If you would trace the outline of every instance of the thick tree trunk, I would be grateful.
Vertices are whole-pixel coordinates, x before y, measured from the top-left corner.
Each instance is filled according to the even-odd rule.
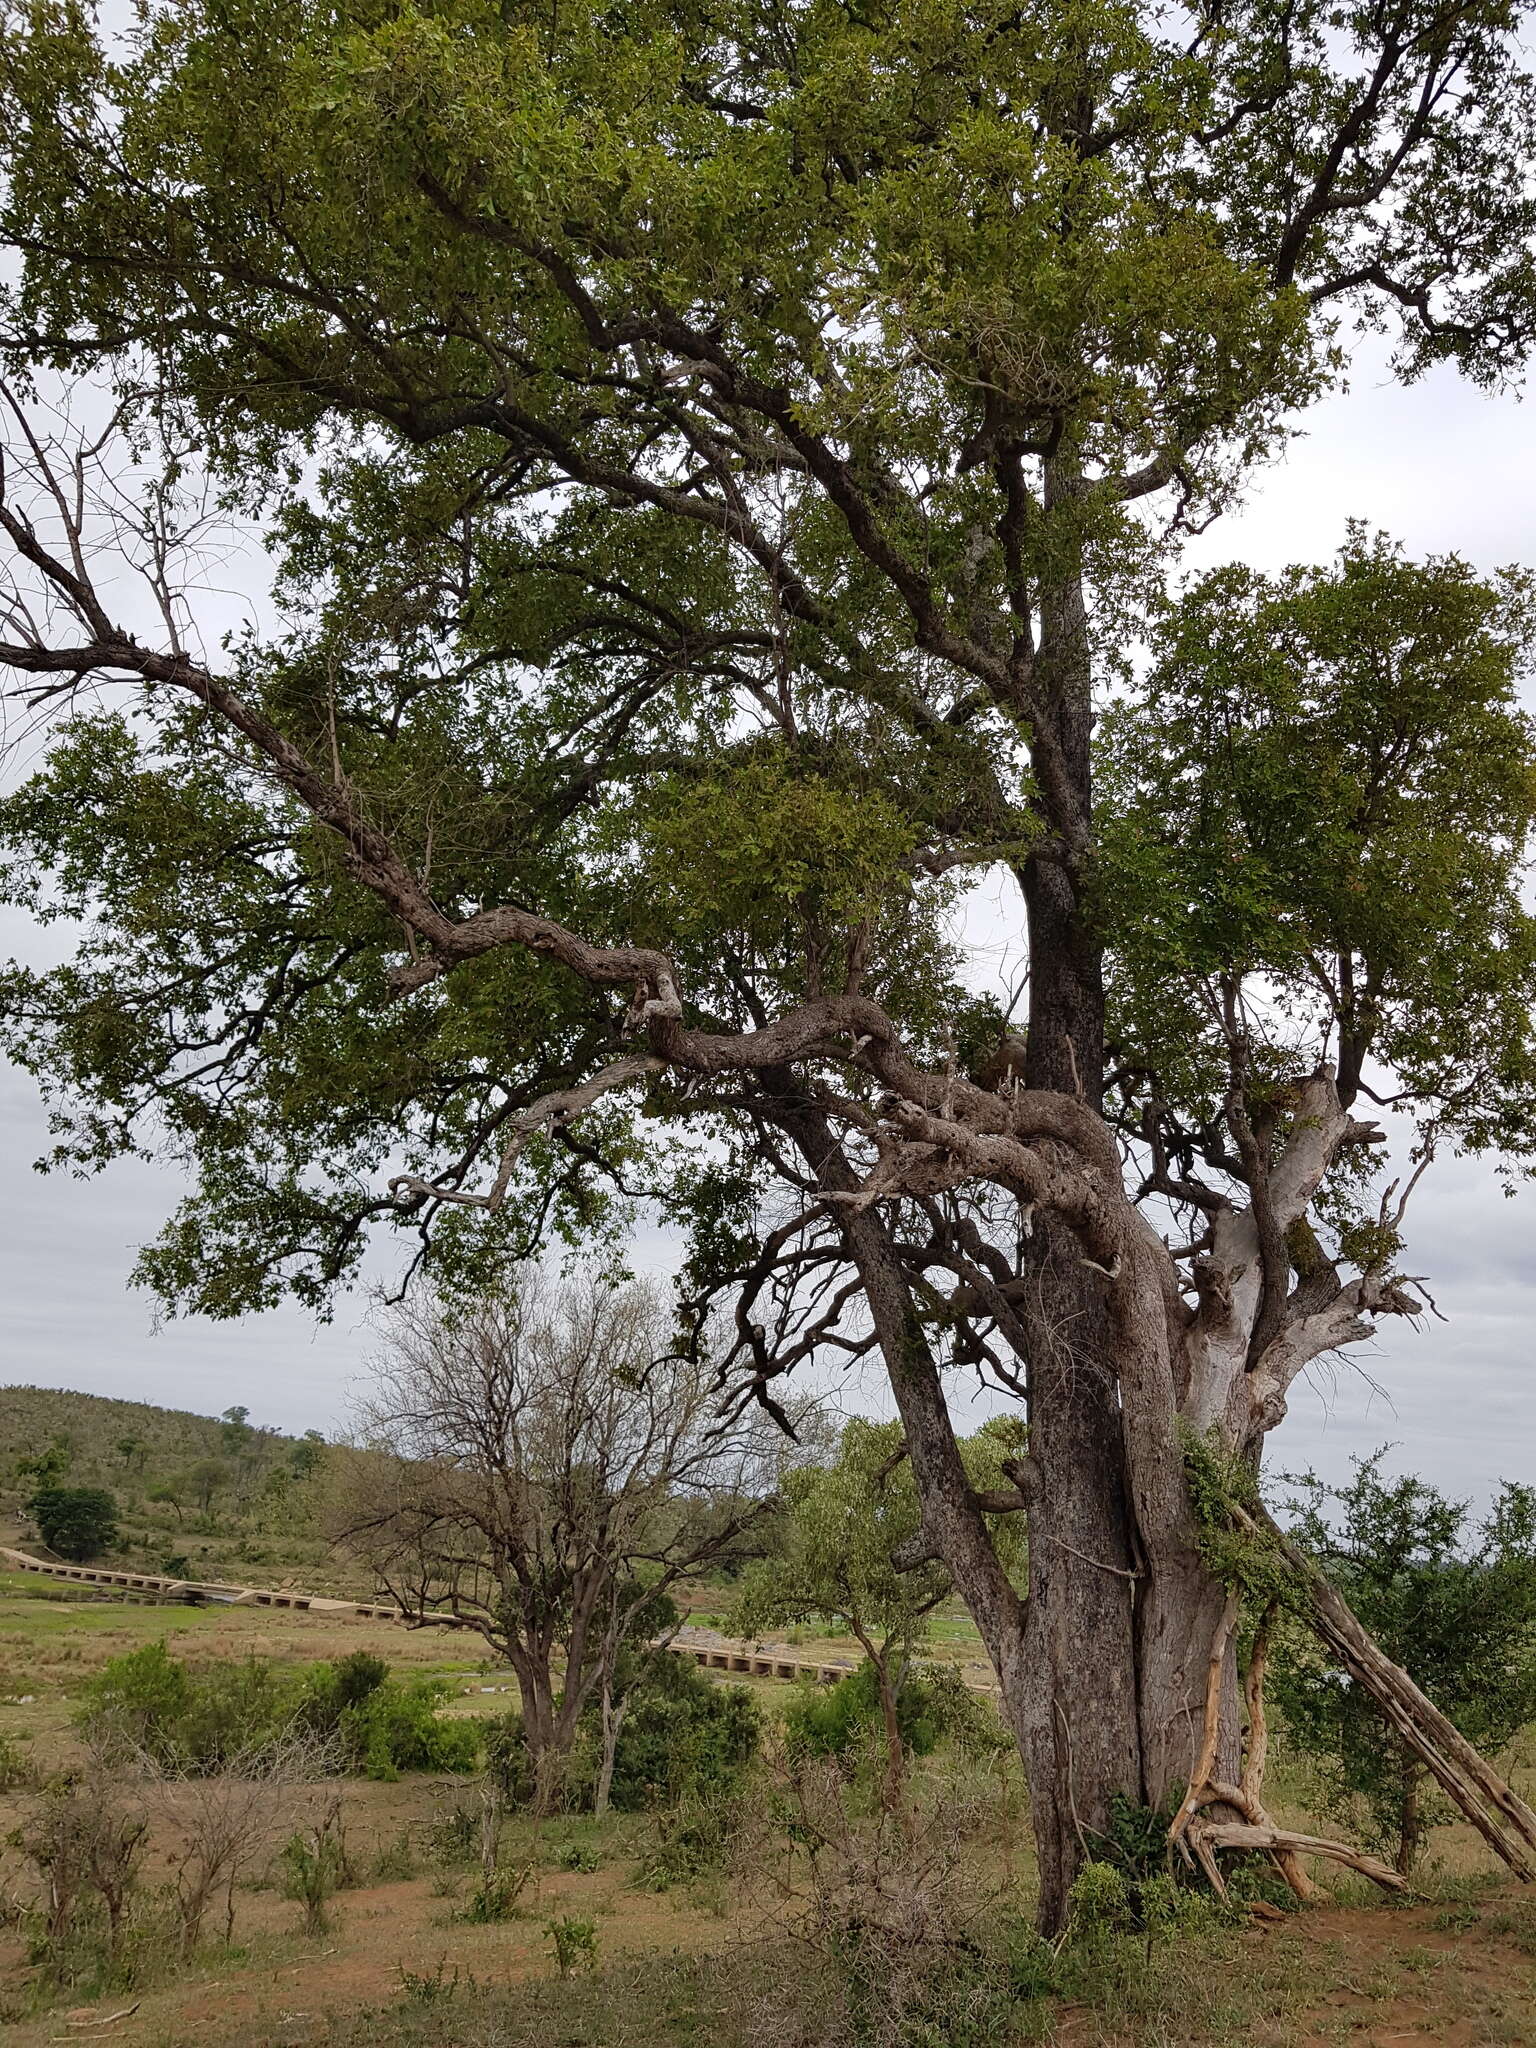
[[[1029,1597],[1024,1645],[1026,1743],[1024,1753],[1039,1873],[1041,1925],[1054,1930],[1064,1921],[1069,1887],[1084,1859],[1101,1853],[1115,1793],[1138,1802],[1142,1795],[1136,1659],[1136,1581],[1118,1406],[1108,1350],[1110,1340],[1101,1279],[1085,1269],[1070,1233],[1048,1222],[1037,1226],[1030,1269],[1030,1449],[1045,1479],[1029,1512]]]
[[[1400,1875],[1408,1878],[1417,1862],[1422,1838],[1422,1826],[1420,1797],[1422,1768],[1417,1758],[1405,1747],[1401,1747],[1399,1762],[1400,1780],[1398,1825],[1399,1839],[1395,1865]]]
[[[1031,1502],[1025,1759],[1040,1876],[1039,1921],[1052,1932],[1066,1920],[1069,1888],[1083,1861],[1101,1852],[1116,1793],[1138,1803],[1145,1796],[1138,1668],[1141,1557],[1129,1494],[1113,1322],[1106,1279],[1085,1262],[1076,1236],[1056,1218],[1038,1218],[1025,1256],[1030,1451],[1043,1476],[1038,1498]],[[1028,1086],[1071,1094],[1101,1109],[1104,1071],[1104,997],[1101,950],[1084,910],[1082,892],[1092,851],[1091,660],[1082,587],[1069,582],[1045,604],[1037,686],[1048,710],[1034,732],[1038,803],[1048,842],[1019,871],[1028,927],[1030,974],[1025,1078]],[[1052,473],[1051,494],[1071,479]]]
[[[873,1659],[876,1674],[886,1751],[886,1761],[882,1798],[888,1812],[902,1814],[905,1807],[905,1751],[900,1730],[897,1691],[887,1658],[876,1654]]]
[[[523,1716],[524,1737],[528,1749],[534,1784],[532,1809],[536,1819],[545,1819],[554,1811],[562,1791],[574,1732],[564,1712],[555,1707],[552,1674],[525,1655],[514,1662]]]

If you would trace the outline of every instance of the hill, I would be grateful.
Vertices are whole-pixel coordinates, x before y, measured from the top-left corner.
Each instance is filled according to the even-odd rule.
[[[221,1418],[74,1391],[16,1385],[0,1387],[0,1522],[12,1539],[31,1537],[23,1506],[37,1482],[17,1466],[57,1446],[64,1485],[104,1487],[116,1497],[123,1540],[115,1556],[133,1567],[154,1570],[187,1568],[201,1576],[238,1575],[253,1570],[304,1575],[317,1591],[353,1592],[347,1573],[332,1560],[320,1529],[326,1453],[317,1433],[298,1438],[251,1426],[236,1409]]]

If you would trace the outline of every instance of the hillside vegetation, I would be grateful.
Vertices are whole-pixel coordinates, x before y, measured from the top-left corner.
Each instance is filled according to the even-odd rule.
[[[102,1396],[28,1386],[0,1387],[0,1523],[9,1542],[33,1538],[24,1506],[39,1481],[22,1467],[54,1452],[60,1484],[109,1490],[118,1504],[121,1538],[112,1558],[135,1568],[210,1577],[255,1571],[282,1576],[301,1574],[317,1591],[354,1591],[351,1576],[332,1559],[317,1520],[326,1465],[326,1447],[317,1433],[300,1438],[253,1426],[238,1405],[219,1418]]]

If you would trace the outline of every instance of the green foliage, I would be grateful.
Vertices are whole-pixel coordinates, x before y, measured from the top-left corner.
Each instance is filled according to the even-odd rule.
[[[295,1474],[301,1479],[311,1478],[323,1468],[325,1461],[326,1443],[321,1431],[311,1430],[305,1432],[303,1437],[292,1444],[289,1453],[289,1462]]]
[[[41,1540],[61,1557],[81,1563],[95,1558],[115,1544],[118,1536],[118,1507],[115,1497],[104,1489],[84,1487],[68,1488],[54,1485],[41,1487],[27,1502],[27,1509],[35,1521]]]
[[[451,1690],[444,1680],[414,1678],[404,1682],[387,1682],[341,1713],[339,1729],[352,1769],[369,1778],[391,1781],[405,1771],[440,1771],[461,1774],[473,1771],[479,1760],[482,1738],[474,1720],[445,1720],[437,1711]]]
[[[650,1841],[637,1864],[636,1883],[656,1893],[693,1885],[716,1876],[726,1864],[738,1836],[742,1818],[741,1800],[733,1788],[690,1789],[676,1806],[657,1810],[652,1819]]]
[[[41,1491],[56,1487],[71,1467],[74,1457],[74,1447],[68,1437],[56,1437],[43,1451],[18,1456],[14,1468],[18,1478],[33,1480]]]
[[[34,1777],[31,1764],[15,1740],[8,1735],[0,1735],[0,1791],[13,1791],[29,1785]]]
[[[615,1749],[609,1804],[619,1812],[648,1811],[694,1797],[730,1797],[752,1764],[761,1743],[762,1716],[749,1691],[741,1687],[716,1685],[689,1660],[659,1651],[647,1657],[640,1675],[627,1687],[625,1712]],[[534,1797],[535,1781],[520,1714],[514,1712],[491,1723],[486,1735],[487,1767],[509,1805],[526,1805]],[[562,1780],[562,1799],[567,1811],[591,1810],[602,1761],[601,1714],[595,1703],[583,1714],[575,1747]]]
[[[596,1871],[601,1865],[601,1853],[594,1845],[577,1841],[570,1841],[558,1847],[556,1853],[557,1867],[565,1871],[588,1874]]]
[[[0,63],[0,240],[18,253],[1,323],[21,370],[57,361],[177,395],[175,433],[277,532],[285,633],[229,656],[249,701],[352,787],[451,916],[490,902],[524,902],[609,937],[647,925],[674,950],[701,1020],[743,1022],[764,993],[844,985],[854,932],[870,924],[865,980],[930,1054],[965,1001],[922,848],[949,841],[962,862],[1017,856],[1036,832],[1022,679],[1038,614],[1086,573],[1111,642],[1144,602],[1157,553],[1135,499],[1163,483],[1217,506],[1341,368],[1337,305],[1399,324],[1404,373],[1450,358],[1489,378],[1519,363],[1533,324],[1528,205],[1518,173],[1536,128],[1536,97],[1506,12],[1284,8],[1193,41],[1158,8],[1098,0],[1040,22],[1005,5],[656,9],[634,14],[449,0],[429,8],[152,5],[123,47],[61,0],[38,0]],[[353,1269],[374,1221],[414,1231],[423,1210],[372,1198],[379,1173],[479,1155],[499,1090],[591,1070],[611,1020],[542,958],[485,957],[405,1004],[388,999],[400,926],[288,796],[210,740],[204,714],[161,692],[65,721],[46,765],[0,805],[4,894],[83,932],[66,967],[8,978],[6,1044],[59,1098],[58,1162],[87,1166],[162,1141],[195,1166],[198,1193],[145,1255],[141,1274],[170,1300],[227,1315],[291,1291],[317,1304]],[[430,1224],[444,1268],[467,1278],[543,1218],[572,1239],[613,1219],[612,1168],[653,1167],[682,1192],[693,1166],[615,1102],[587,1120],[598,1165],[531,1144],[497,1218],[450,1206]],[[743,1127],[726,1109],[693,1125],[733,1150]],[[682,1105],[658,1082],[644,1106],[674,1122]]]
[[[515,1916],[519,1897],[533,1876],[533,1866],[529,1864],[515,1871],[499,1870],[482,1874],[463,1911],[462,1918],[467,1922],[475,1924],[497,1924]]]
[[[1336,1031],[1341,1086],[1351,1095],[1367,1059],[1392,1071],[1401,1104],[1470,1145],[1528,1153],[1535,1137],[1529,1015],[1536,978],[1536,926],[1524,907],[1521,881],[1536,815],[1535,727],[1518,700],[1536,626],[1536,584],[1520,570],[1482,579],[1455,556],[1413,562],[1388,540],[1355,527],[1333,566],[1291,569],[1277,579],[1237,566],[1203,576],[1159,620],[1149,684],[1105,722],[1103,920],[1114,958],[1115,1035],[1159,1074],[1161,1091],[1194,1125],[1218,1112],[1229,1074],[1205,991],[1217,977],[1263,976],[1268,1019],[1250,1018],[1253,1103],[1283,1118],[1297,1066],[1297,1031],[1323,1001]],[[1351,1261],[1390,1268],[1396,1242],[1372,1237],[1376,1213],[1352,1206],[1342,1172],[1331,1219]]]
[[[880,915],[887,895],[903,889],[903,866],[914,845],[914,823],[876,787],[859,789],[856,764],[805,760],[789,750],[755,746],[739,756],[723,758],[692,779],[664,781],[651,793],[639,824],[649,863],[642,877],[652,922],[642,916],[635,929],[670,945],[679,937],[705,941],[722,926],[741,937],[750,953],[778,961],[790,940],[790,959],[798,959],[807,936],[814,938]]]
[[[478,1760],[480,1738],[475,1723],[446,1721],[436,1713],[448,1690],[442,1681],[420,1677],[403,1682],[388,1680],[382,1660],[358,1651],[337,1663],[290,1674],[262,1658],[195,1669],[173,1657],[159,1640],[110,1661],[86,1685],[80,1718],[85,1729],[124,1735],[165,1769],[200,1775],[214,1773],[248,1752],[297,1728],[334,1747],[340,1769],[375,1778],[395,1778],[402,1770],[470,1771]]]
[[[776,1626],[826,1618],[841,1622],[862,1639],[905,1654],[925,1639],[929,1614],[952,1590],[946,1569],[937,1562],[898,1572],[891,1558],[921,1534],[921,1512],[909,1462],[901,1455],[902,1426],[855,1416],[845,1425],[830,1463],[791,1469],[782,1483],[783,1515],[772,1554],[746,1567],[727,1622],[728,1634],[750,1636]],[[960,1446],[969,1474],[978,1488],[999,1483],[1000,1460],[1022,1447],[1005,1420],[982,1430]],[[993,1518],[995,1536],[1006,1562],[1018,1562],[1022,1545],[1021,1516]]]
[[[1113,1864],[1102,1860],[1091,1860],[1083,1865],[1072,1885],[1070,1901],[1074,1924],[1086,1931],[1120,1931],[1132,1925],[1129,1887],[1121,1870]]]
[[[875,1668],[868,1660],[830,1687],[802,1681],[784,1710],[785,1732],[793,1752],[850,1759],[868,1749],[882,1725],[879,1694]],[[934,1698],[922,1674],[908,1667],[897,1690],[898,1723],[903,1743],[911,1755],[930,1755],[939,1741],[940,1728],[937,1716],[930,1711]]]
[[[302,1904],[304,1932],[315,1937],[325,1932],[329,1925],[329,1903],[336,1892],[349,1880],[350,1874],[339,1821],[339,1810],[333,1807],[310,1829],[293,1831],[279,1851],[284,1896]]]
[[[1178,1429],[1186,1487],[1195,1522],[1201,1558],[1209,1571],[1258,1610],[1275,1600],[1286,1601],[1295,1597],[1294,1568],[1287,1563],[1268,1530],[1243,1526],[1243,1519],[1260,1505],[1257,1476],[1250,1462],[1230,1452],[1217,1430],[1203,1436],[1181,1420]]]
[[[747,1688],[715,1684],[689,1660],[662,1652],[650,1659],[644,1679],[632,1690],[616,1749],[610,1804],[620,1813],[674,1805],[684,1798],[725,1796],[738,1785],[759,1751],[762,1714]],[[569,1783],[574,1803],[581,1804],[593,1778],[598,1727],[590,1716]]]
[[[1332,1490],[1310,1476],[1297,1482],[1297,1533],[1381,1647],[1480,1750],[1497,1753],[1536,1713],[1536,1490],[1507,1482],[1482,1520],[1413,1475],[1391,1480],[1383,1474],[1384,1450],[1357,1462],[1349,1484]],[[1407,1872],[1420,1857],[1432,1827],[1455,1817],[1371,1700],[1300,1631],[1284,1635],[1271,1661],[1271,1689],[1293,1741],[1313,1762],[1328,1802]]]
[[[595,1922],[568,1915],[546,1923],[545,1930],[557,1968],[558,1975],[564,1980],[579,1971],[596,1969],[598,1949],[597,1927]]]

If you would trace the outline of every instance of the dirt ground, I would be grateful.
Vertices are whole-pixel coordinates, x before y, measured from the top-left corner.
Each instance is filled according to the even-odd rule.
[[[513,1919],[483,1926],[464,1918],[472,1874],[440,1851],[448,1816],[475,1808],[476,1786],[461,1779],[412,1776],[390,1785],[350,1780],[322,1791],[342,1801],[348,1852],[359,1881],[335,1897],[326,1934],[302,1934],[299,1907],[273,1883],[273,1853],[298,1811],[273,1812],[271,1839],[235,1894],[234,1946],[212,1943],[191,1967],[148,1971],[144,1990],[38,2010],[22,1937],[5,1905],[23,1879],[14,1856],[0,1858],[0,2015],[8,2048],[99,2038],[143,2048],[218,2048],[221,2042],[295,2048],[328,2039],[327,2014],[400,2010],[434,1981],[506,1988],[554,1975],[548,1923],[567,1915],[596,1925],[602,1964],[722,1954],[753,1931],[723,1896],[645,1891],[635,1880],[650,1825],[643,1817],[517,1825],[509,1834],[507,1862],[534,1866]],[[1029,2036],[1079,2048],[1180,2048],[1193,2042],[1307,2048],[1347,2042],[1385,2048],[1432,2041],[1454,2048],[1536,2043],[1536,1895],[1504,1884],[1467,1829],[1441,1835],[1434,1897],[1391,1911],[1341,1894],[1340,1903],[1223,1933],[1172,1957],[1148,1955],[1141,1993],[1056,2004]],[[302,1665],[367,1647],[403,1671],[435,1671],[450,1683],[452,1714],[504,1711],[508,1681],[468,1638],[285,1610],[159,1608],[63,1602],[0,1576],[0,1733],[40,1777],[79,1754],[72,1728],[81,1685],[108,1658],[156,1637],[190,1660],[267,1656]],[[168,1883],[178,1851],[173,1815],[160,1814],[143,1874],[149,1887]],[[30,1793],[0,1793],[0,1842],[26,1816]],[[1288,1818],[1306,1818],[1300,1794],[1277,1785],[1277,1804]],[[764,1680],[752,1688],[766,1706],[785,1691]],[[823,1638],[794,1651],[806,1657],[842,1646]]]
[[[299,1908],[273,1888],[237,1892],[237,1953],[193,1969],[179,1981],[131,1994],[112,1994],[85,2006],[62,2005],[3,2031],[8,2048],[40,2048],[69,2034],[94,2037],[104,2016],[130,2005],[137,2009],[105,2038],[185,2048],[205,2048],[228,2032],[260,2022],[273,2043],[305,2041],[309,2025],[321,2011],[385,2005],[400,1998],[409,1980],[456,1972],[483,1984],[506,1984],[555,1972],[545,1923],[569,1915],[597,1923],[605,1962],[636,1952],[701,1952],[731,1939],[731,1922],[683,1901],[638,1890],[632,1884],[633,1858],[626,1855],[590,1872],[540,1869],[519,1900],[518,1918],[494,1925],[470,1925],[462,1916],[472,1880],[467,1872],[422,1871],[409,1879],[359,1885],[336,1894],[326,1934],[309,1938],[298,1932]],[[462,1782],[408,1779],[394,1785],[353,1784],[344,1789],[349,1853],[363,1866],[405,1829],[424,1837],[443,1807],[474,1795]],[[26,1964],[18,1939],[0,1939],[0,1983],[20,1983]],[[556,1822],[549,1829],[550,1848],[589,1831]],[[158,1851],[145,1874],[153,1880],[165,1866],[165,1851]]]

